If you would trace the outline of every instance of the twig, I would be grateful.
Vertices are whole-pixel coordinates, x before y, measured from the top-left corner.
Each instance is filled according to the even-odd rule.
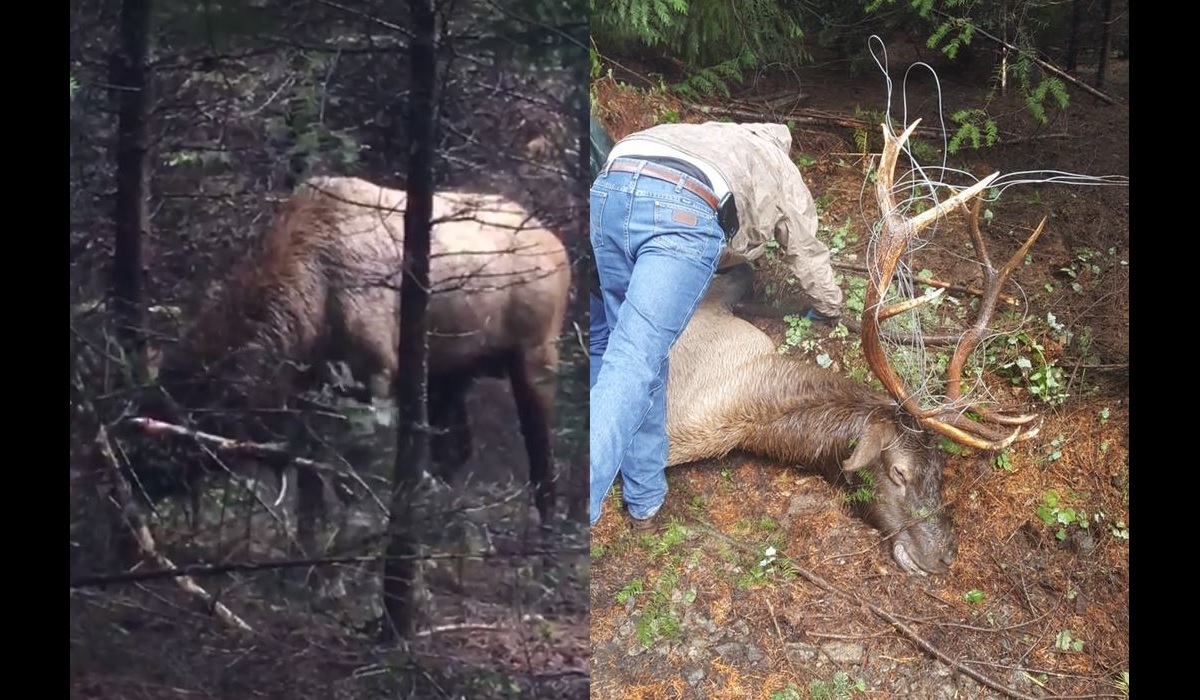
[[[796,677],[800,677],[792,661],[786,641],[783,635],[774,609],[769,596],[764,597],[767,604],[775,630],[784,653],[784,658],[792,672]]]
[[[319,4],[334,8],[347,13],[361,18],[385,28],[396,32],[409,39],[412,39],[412,33],[404,27],[383,19],[367,12],[330,0],[318,0]]]
[[[163,570],[82,576],[70,580],[70,588],[94,587],[178,577],[222,575],[226,573],[262,571],[342,564],[371,564],[385,559],[385,555],[356,555],[354,556],[238,562],[218,564],[198,564],[181,567],[172,566]],[[453,553],[431,553],[407,556],[403,559],[427,561],[476,559],[487,560],[586,554],[591,549],[582,547],[553,550],[532,550],[517,552],[482,552],[473,554]]]
[[[805,304],[775,307],[756,302],[741,302],[734,305],[733,314],[744,317],[765,318],[783,321],[789,316],[804,316],[811,307]],[[929,347],[943,347],[957,344],[962,337],[962,333],[944,333],[923,335],[918,338],[912,334],[882,328],[879,332],[880,337],[891,342],[911,344],[918,342]],[[857,318],[843,315],[837,321],[855,333],[861,332],[861,321]]]
[[[416,632],[413,636],[418,637],[431,636],[437,633],[459,631],[497,631],[502,628],[495,624],[475,623],[456,623],[454,624],[448,624],[430,628]]]
[[[194,430],[178,425],[143,417],[130,417],[125,422],[137,428],[146,434],[157,437],[169,435],[187,438],[205,446],[210,447],[218,454],[252,457],[269,461],[282,460],[284,466],[290,464],[300,469],[307,469],[315,472],[350,478],[364,488],[382,512],[387,513],[388,509],[357,473],[351,469],[340,469],[333,466],[291,454],[283,445],[272,443],[258,443],[238,441],[222,436]]]
[[[112,477],[114,494],[116,498],[115,506],[120,509],[142,553],[165,569],[176,569],[174,563],[167,557],[158,551],[148,525],[142,517],[132,505],[132,488],[121,473],[105,428],[101,426],[96,437],[97,453]],[[205,608],[212,611],[224,623],[234,628],[249,632],[253,629],[244,621],[196,583],[189,575],[176,576],[176,582],[179,587],[202,602]]]
[[[805,636],[825,639],[858,640],[869,639],[883,636],[886,632],[886,629],[878,632],[858,634],[843,634],[819,632],[808,630],[805,631]]]
[[[590,671],[587,669],[567,668],[554,671],[541,672],[533,674],[530,677],[538,679],[549,679],[570,676],[588,678],[590,677]]]
[[[915,285],[925,285],[944,289],[948,291],[982,297],[986,292],[978,289],[941,281],[931,278],[913,278],[909,280]],[[855,263],[835,262],[830,265],[835,268],[865,274],[869,273],[867,266]],[[999,294],[997,298],[1012,306],[1020,306],[1019,300],[1009,295]]]
[[[1116,104],[1118,100],[1090,86],[1037,56],[985,31],[976,24],[972,29],[977,33],[1009,50],[1023,55],[1044,69],[1060,77],[1083,90],[1109,104]],[[935,8],[934,12],[946,19],[958,19]]]
[[[812,110],[803,110],[781,113],[791,122],[827,127],[836,127],[871,131],[874,126],[865,120]],[[705,114],[709,114],[738,117],[761,120],[765,117],[777,117],[775,113],[764,110],[752,110],[716,105],[705,105],[689,102],[682,105],[687,108]],[[931,138],[940,138],[942,133],[931,127],[918,127],[914,133]]]

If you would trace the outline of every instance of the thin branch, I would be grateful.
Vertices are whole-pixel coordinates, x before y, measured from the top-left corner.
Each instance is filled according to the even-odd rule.
[[[178,567],[172,565],[161,570],[80,576],[70,580],[70,588],[101,587],[118,584],[132,583],[179,577],[213,576],[236,572],[256,572],[322,566],[360,564],[372,564],[389,559],[384,555],[355,555],[351,556],[238,562],[231,562],[219,564],[197,564]],[[415,561],[454,560],[499,560],[568,555],[582,555],[591,552],[588,547],[571,547],[553,550],[541,549],[513,552],[481,552],[472,554],[456,553],[432,553],[404,556],[399,559]]]
[[[1118,100],[1090,86],[1030,52],[1023,49],[989,33],[976,24],[972,24],[973,31],[1009,50],[1025,56],[1042,68],[1060,77],[1088,93],[1109,104],[1118,104]],[[933,12],[947,19],[959,19],[935,8]]]
[[[342,11],[401,34],[407,38],[411,39],[412,35],[409,30],[401,26],[378,17],[361,10],[357,9],[329,0],[317,0],[318,3]]]
[[[251,457],[264,460],[270,464],[283,466],[292,465],[299,469],[306,469],[319,473],[324,473],[339,477],[349,477],[368,492],[382,512],[387,512],[387,508],[353,469],[342,469],[317,461],[292,455],[285,446],[279,444],[238,441],[222,436],[194,430],[178,425],[143,417],[132,417],[125,420],[127,424],[134,426],[144,433],[156,437],[171,436],[184,437],[204,446],[212,448],[217,454]]]
[[[986,291],[942,281],[931,278],[911,278],[911,283],[915,285],[924,285],[944,289],[948,291],[982,297]],[[841,262],[834,262],[831,267],[868,275],[869,271],[865,265]],[[998,294],[997,298],[1006,303],[1013,306],[1021,306],[1020,301],[1011,295]]]
[[[124,513],[124,518],[141,552],[164,569],[176,570],[174,563],[166,556],[158,551],[148,525],[138,511],[130,505],[133,501],[132,488],[121,473],[105,428],[101,426],[95,439],[98,456],[111,476],[115,499],[114,506]],[[253,631],[249,625],[196,583],[191,576],[184,574],[175,577],[177,585],[202,603],[206,610],[210,610],[225,624],[244,631]]]

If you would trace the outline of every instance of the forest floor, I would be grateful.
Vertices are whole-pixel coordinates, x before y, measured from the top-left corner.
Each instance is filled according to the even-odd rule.
[[[989,205],[994,217],[983,231],[997,266],[1048,216],[1046,228],[1004,291],[1018,298],[1024,313],[1018,341],[995,349],[996,368],[1024,357],[1033,366],[1024,373],[993,371],[987,380],[1046,420],[1038,437],[993,455],[965,453],[948,457],[943,497],[959,536],[959,556],[947,575],[908,577],[895,565],[878,532],[851,514],[842,494],[820,477],[740,453],[718,461],[673,467],[659,533],[637,536],[619,506],[619,483],[591,537],[591,697],[600,700],[651,698],[886,698],[1123,697],[1117,683],[1129,664],[1128,360],[1129,193],[1126,181],[1116,187],[1023,182]],[[793,155],[818,203],[822,238],[832,247],[840,283],[852,299],[877,209],[865,180],[889,98],[884,78],[875,67],[852,73],[844,62],[813,66],[786,77],[762,75],[726,98],[692,103],[657,89],[660,79],[649,66],[618,57],[613,72],[592,84],[598,115],[615,139],[662,121],[778,121],[793,125]],[[995,147],[949,155],[948,164],[976,176],[1044,170],[1095,176],[1129,176],[1128,63],[1117,61],[1105,90],[1120,101],[1112,105],[1070,87],[1071,107],[1036,125],[1017,97],[994,97],[987,106],[1001,134]],[[939,66],[940,96],[928,71],[914,71],[905,86],[903,72],[913,61],[934,59],[890,46],[891,118],[937,129],[943,116],[985,102],[987,76]],[[788,353],[813,360],[824,354],[836,369],[866,379],[858,341],[789,319],[751,319]],[[964,224],[944,223],[912,265],[950,283],[979,287],[979,267],[963,262],[970,249]],[[769,255],[757,264],[756,301],[786,309],[799,298],[783,267]]]

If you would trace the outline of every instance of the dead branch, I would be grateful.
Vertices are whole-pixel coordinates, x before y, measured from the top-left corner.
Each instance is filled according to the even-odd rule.
[[[993,35],[976,25],[973,27],[974,31],[1006,49],[1024,55],[1039,66],[1109,104],[1116,104],[1118,100],[1086,84],[1046,61],[1000,38]],[[955,19],[955,18],[935,8],[934,12],[946,19]]]
[[[764,303],[748,302],[741,302],[733,306],[733,314],[744,317],[763,318],[784,321],[791,316],[802,317],[812,308],[806,304],[799,304],[775,307]],[[879,337],[894,343],[913,344],[919,340],[925,347],[944,347],[956,345],[962,338],[963,333],[928,334],[917,338],[910,334],[880,328]],[[856,334],[861,332],[862,325],[859,319],[844,315],[837,321]]]
[[[375,493],[353,469],[343,469],[292,454],[285,446],[275,443],[258,443],[235,440],[222,436],[190,429],[179,425],[143,417],[132,417],[124,421],[147,435],[158,437],[172,436],[185,438],[213,449],[217,454],[248,457],[264,460],[271,464],[293,465],[297,468],[353,480],[368,493],[382,512],[387,512],[387,508]]]
[[[112,495],[115,500],[114,505],[122,514],[142,553],[165,569],[176,569],[175,563],[158,551],[148,525],[140,513],[133,505],[132,488],[122,474],[105,428],[101,426],[96,437],[97,454],[112,479]],[[179,587],[202,603],[203,609],[213,612],[222,622],[231,627],[249,632],[253,629],[244,621],[196,583],[190,576],[181,575],[174,578]]]
[[[872,128],[871,124],[867,121],[815,110],[800,110],[785,113],[781,115],[796,123],[824,127],[835,127],[857,129],[866,131]],[[705,114],[746,118],[760,121],[765,117],[773,117],[777,116],[773,111],[769,112],[715,105],[705,105],[690,103],[683,103],[684,107]],[[931,127],[920,127],[914,133],[930,138],[941,138],[942,132]]]
[[[167,578],[213,576],[237,572],[254,572],[336,565],[366,565],[378,563],[384,559],[384,555],[350,555],[313,558],[234,562],[215,564],[196,564],[180,567],[172,565],[159,570],[90,575],[71,579],[70,588],[100,587],[109,585],[142,582]],[[588,554],[591,549],[584,547],[552,549],[533,549],[516,552],[481,552],[469,554],[450,552],[405,556],[406,560],[419,561],[508,560],[535,557]]]
[[[944,289],[948,291],[982,297],[987,293],[983,290],[941,281],[933,278],[908,278],[913,285],[924,285]],[[831,267],[865,274],[869,273],[867,266],[853,263],[834,262]],[[1007,304],[1014,306],[1021,306],[1020,301],[1011,295],[1003,294],[998,294],[997,298]]]

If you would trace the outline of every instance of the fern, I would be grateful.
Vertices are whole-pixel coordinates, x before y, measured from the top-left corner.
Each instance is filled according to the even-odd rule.
[[[1068,101],[1065,86],[1061,80],[1051,75],[1043,78],[1035,88],[1026,95],[1025,102],[1026,107],[1039,122],[1043,123],[1047,121],[1044,104],[1049,96],[1053,96],[1060,108],[1066,108]]]
[[[591,30],[595,43],[618,51],[660,47],[683,63],[692,75],[673,88],[688,95],[716,93],[729,95],[729,82],[743,82],[743,71],[768,63],[798,64],[805,56],[800,40],[805,35],[799,21],[799,10],[781,0],[592,0]]]
[[[702,68],[695,74],[686,80],[672,86],[673,89],[683,95],[695,98],[701,95],[706,95],[718,93],[727,98],[731,95],[728,83],[731,80],[740,83],[745,79],[741,68],[751,68],[757,64],[757,57],[751,52],[747,51],[740,56],[708,68]]]
[[[952,60],[957,59],[963,48],[969,46],[979,31],[985,30],[997,36],[1002,36],[1015,48],[1005,68],[1023,99],[1026,110],[1041,124],[1049,121],[1046,108],[1051,99],[1060,108],[1065,109],[1069,102],[1065,86],[1059,78],[1044,74],[1032,57],[1037,53],[1037,37],[1045,34],[1046,22],[1043,15],[1054,10],[1028,0],[1016,0],[1010,4],[981,3],[976,0],[907,0],[910,9],[925,21],[936,17],[926,41],[927,48],[939,50]],[[978,149],[983,144],[990,146],[996,142],[996,125],[979,110],[965,110],[954,116],[960,126],[947,147],[951,154],[966,143]],[[895,4],[898,0],[868,0],[863,5],[867,14],[879,12],[883,6]]]
[[[981,145],[981,138],[988,148],[994,145],[998,136],[998,127],[995,121],[989,117],[984,110],[975,108],[961,110],[952,114],[951,119],[960,126],[946,147],[951,155],[958,151],[964,140],[970,140],[971,147],[977,150]]]

